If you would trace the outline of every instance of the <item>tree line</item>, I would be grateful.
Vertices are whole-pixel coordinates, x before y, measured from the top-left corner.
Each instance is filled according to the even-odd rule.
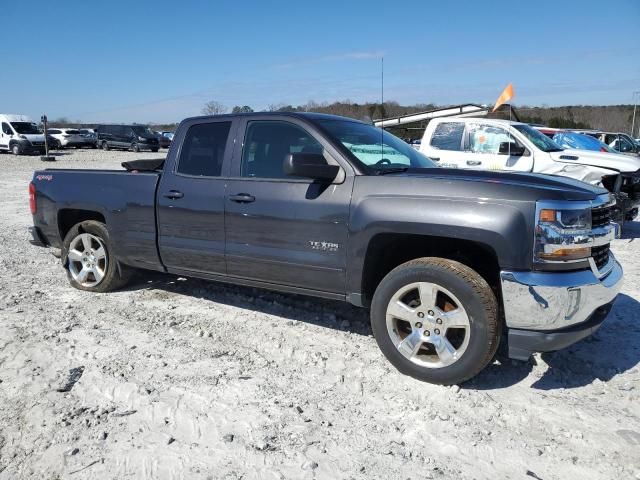
[[[236,105],[231,108],[216,100],[210,100],[203,105],[201,113],[205,115],[218,115],[228,113],[248,113],[256,111],[283,112],[313,112],[339,115],[369,122],[382,118],[387,118],[427,111],[448,106],[422,103],[410,105],[402,105],[395,101],[381,103],[369,102],[360,103],[347,100],[332,102],[318,102],[312,101],[299,105],[283,104],[269,104],[266,108],[256,109],[248,105]],[[598,106],[577,105],[555,107],[539,106],[513,106],[520,120],[524,122],[544,125],[556,128],[596,129],[605,131],[630,132],[634,105],[620,105]],[[92,123],[84,123],[78,120],[72,121],[63,117],[48,122],[51,127],[92,127]],[[417,130],[410,131],[404,129],[400,131],[394,131],[398,136],[418,138],[423,134]],[[152,122],[151,126],[156,130],[175,130],[177,123],[158,124]],[[636,120],[636,126],[640,121],[640,112]]]

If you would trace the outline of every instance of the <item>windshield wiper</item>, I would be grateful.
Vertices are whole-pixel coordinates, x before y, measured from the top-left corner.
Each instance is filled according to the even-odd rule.
[[[396,167],[392,168],[376,169],[376,175],[384,175],[390,173],[400,173],[405,172],[410,169],[408,168],[410,167]]]

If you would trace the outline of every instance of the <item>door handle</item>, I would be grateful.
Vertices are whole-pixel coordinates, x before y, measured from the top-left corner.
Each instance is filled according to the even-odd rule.
[[[185,195],[181,192],[176,190],[170,190],[169,192],[163,195],[165,198],[172,199],[179,199],[183,197]]]
[[[476,166],[481,165],[482,162],[480,161],[475,161],[469,160],[465,162],[467,163],[466,164],[470,166]]]
[[[249,194],[244,193],[240,193],[238,194],[229,196],[229,200],[239,203],[250,203],[255,201],[255,197]]]

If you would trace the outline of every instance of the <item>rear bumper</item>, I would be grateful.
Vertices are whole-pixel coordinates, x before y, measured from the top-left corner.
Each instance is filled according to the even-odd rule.
[[[28,228],[31,238],[29,241],[32,245],[44,247],[48,247],[48,242],[38,227],[33,226]]]

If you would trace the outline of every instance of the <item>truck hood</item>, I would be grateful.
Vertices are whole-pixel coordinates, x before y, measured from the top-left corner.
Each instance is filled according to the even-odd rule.
[[[542,200],[593,200],[599,195],[607,193],[605,189],[563,176],[484,170],[470,170],[443,168],[427,168],[423,169],[411,169],[405,172],[379,176],[381,189],[397,190],[399,194],[411,195],[413,193],[447,197],[453,200],[457,198],[471,198],[477,200],[533,201]]]
[[[567,149],[562,151],[549,153],[553,160],[564,163],[575,163],[614,170],[618,172],[634,172],[640,170],[640,157],[634,157],[626,155],[585,150]]]
[[[44,142],[45,139],[44,134],[21,134],[21,136],[26,137],[29,141],[34,142]]]

